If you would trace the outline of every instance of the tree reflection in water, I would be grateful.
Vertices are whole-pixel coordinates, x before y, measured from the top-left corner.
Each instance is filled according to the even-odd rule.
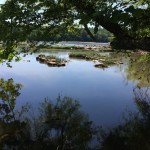
[[[126,53],[126,55],[125,55],[128,60],[128,62],[126,70],[127,79],[130,80],[135,81],[137,85],[135,89],[133,89],[134,99],[138,111],[137,113],[130,111],[128,113],[128,117],[124,118],[124,123],[114,128],[107,132],[104,131],[100,133],[101,146],[100,150],[149,150],[150,148],[150,68],[150,54],[145,54],[137,53],[139,54],[131,53]],[[113,58],[117,56],[117,59],[122,60],[124,57],[125,59],[124,54],[120,53],[122,54],[116,55],[112,54]]]
[[[146,87],[150,86],[150,54],[146,54],[142,55],[138,54],[139,55],[134,55],[130,58],[126,72],[127,72],[127,79],[130,80],[135,81],[137,82],[137,86],[140,87]]]
[[[123,61],[127,66],[125,70],[126,77],[127,79],[125,80],[130,80],[135,82],[138,87],[150,87],[150,53],[146,54],[137,53],[127,52],[125,53],[120,52],[116,53],[111,53],[110,55],[110,59],[111,57],[118,62],[121,61],[121,62]],[[119,69],[123,70],[125,68],[123,67]]]
[[[131,62],[136,60],[132,56],[127,70],[128,71],[127,76],[128,78],[138,80],[137,87],[133,90],[134,96],[134,100],[138,110],[138,113],[133,112],[129,112],[128,118],[125,119],[124,123],[110,130],[105,130],[97,126],[93,125],[92,121],[90,121],[87,114],[81,112],[79,102],[69,97],[62,97],[58,96],[56,104],[51,103],[47,98],[43,103],[40,104],[39,112],[37,116],[33,118],[26,115],[30,110],[30,108],[24,105],[20,111],[15,110],[16,98],[20,95],[20,91],[22,86],[21,84],[15,84],[12,78],[6,81],[3,79],[0,80],[0,149],[13,150],[31,150],[29,149],[36,150],[50,150],[93,150],[97,149],[102,150],[149,150],[150,146],[150,100],[149,77],[148,75],[150,70],[143,64],[143,73],[145,69],[145,74],[139,73],[139,69],[134,62]],[[96,145],[92,145],[91,143],[96,136]],[[138,75],[134,73],[138,71]]]
[[[138,113],[135,113],[129,112],[129,114],[128,118],[125,119],[125,123],[116,127],[115,128],[110,130],[109,132],[102,135],[103,134],[100,135],[101,137],[102,142],[101,149],[104,150],[149,150],[150,146],[150,92],[149,88],[143,88],[145,89],[137,88],[135,89],[134,90],[134,96],[135,103],[138,109]]]
[[[94,134],[94,129],[92,125],[92,122],[88,120],[88,115],[87,115],[80,111],[80,106],[79,102],[69,97],[62,98],[59,96],[56,104],[52,104],[50,101],[46,100],[40,105],[39,115],[32,120],[31,117],[23,116],[23,112],[30,111],[27,107],[23,107],[21,111],[15,111],[15,104],[16,98],[20,95],[19,91],[21,88],[21,84],[15,84],[12,79],[7,80],[9,81],[4,81],[4,79],[0,79],[0,95],[1,100],[0,109],[0,149],[11,149],[15,150],[26,149],[37,149],[35,150],[41,149],[45,150],[48,149],[61,150],[74,149],[72,150],[81,149],[89,149],[89,144]]]
[[[14,79],[8,79],[6,82],[4,79],[0,79],[0,148],[3,149],[13,149],[10,147],[15,147],[18,143],[19,142],[18,140],[19,138],[21,143],[22,141],[22,136],[23,138],[26,134],[27,136],[26,128],[26,124],[25,122],[20,120],[21,114],[25,110],[23,106],[23,108],[21,112],[19,112],[15,111],[16,98],[20,95],[20,91],[22,86],[21,84],[15,84],[13,80]]]

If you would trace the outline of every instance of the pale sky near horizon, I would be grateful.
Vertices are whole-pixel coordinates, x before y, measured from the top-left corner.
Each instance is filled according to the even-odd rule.
[[[7,0],[0,0],[0,4],[2,4]]]

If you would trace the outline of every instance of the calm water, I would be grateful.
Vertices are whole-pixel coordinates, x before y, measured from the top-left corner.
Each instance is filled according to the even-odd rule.
[[[0,78],[8,79],[9,78],[13,78],[15,83],[20,83],[24,86],[21,91],[21,94],[17,100],[17,107],[19,107],[27,102],[31,103],[35,107],[46,97],[50,98],[54,102],[59,95],[71,97],[80,101],[81,109],[85,112],[89,114],[90,119],[94,121],[97,124],[109,127],[113,125],[119,124],[122,120],[123,111],[125,113],[127,108],[131,110],[136,110],[135,105],[133,99],[133,88],[135,87],[135,83],[126,79],[125,69],[124,65],[113,66],[108,68],[104,70],[100,69],[94,67],[94,62],[90,61],[81,60],[73,59],[64,67],[60,68],[50,67],[44,64],[40,64],[35,58],[39,54],[35,54],[26,56],[20,63],[12,63],[13,68],[8,68],[4,65],[0,65]],[[53,53],[53,55],[57,55],[60,57],[68,59],[68,52],[59,52],[57,53]],[[31,62],[27,62],[28,59]],[[49,53],[44,53],[47,55]]]

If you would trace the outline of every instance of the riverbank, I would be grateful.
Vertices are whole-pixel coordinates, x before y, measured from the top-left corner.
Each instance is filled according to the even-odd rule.
[[[43,50],[47,49],[52,50],[56,49],[60,50],[58,49],[65,50],[84,50],[101,51],[112,51],[112,49],[110,45],[110,43],[106,43],[92,42],[86,42],[70,41],[63,41],[55,43],[51,42],[45,42],[42,41],[38,42],[33,42],[29,43],[27,42],[23,42],[19,44],[21,48],[23,46],[31,47],[31,46],[36,48],[39,49],[45,49]]]
[[[44,49],[56,49],[71,50],[85,50],[100,51],[104,51],[108,52],[113,51],[110,45],[100,46],[91,45],[91,46],[86,45],[84,46],[63,46],[59,45],[61,46],[57,45],[50,45],[52,46],[46,45],[41,45],[37,46],[37,48]]]

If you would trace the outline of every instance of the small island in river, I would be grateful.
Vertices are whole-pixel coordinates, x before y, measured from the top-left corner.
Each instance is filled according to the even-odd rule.
[[[66,66],[66,62],[68,62],[68,61],[64,59],[58,58],[55,56],[49,55],[51,56],[39,55],[36,57],[36,60],[40,62],[40,63],[44,63],[48,65],[48,66],[55,67],[59,67]]]

